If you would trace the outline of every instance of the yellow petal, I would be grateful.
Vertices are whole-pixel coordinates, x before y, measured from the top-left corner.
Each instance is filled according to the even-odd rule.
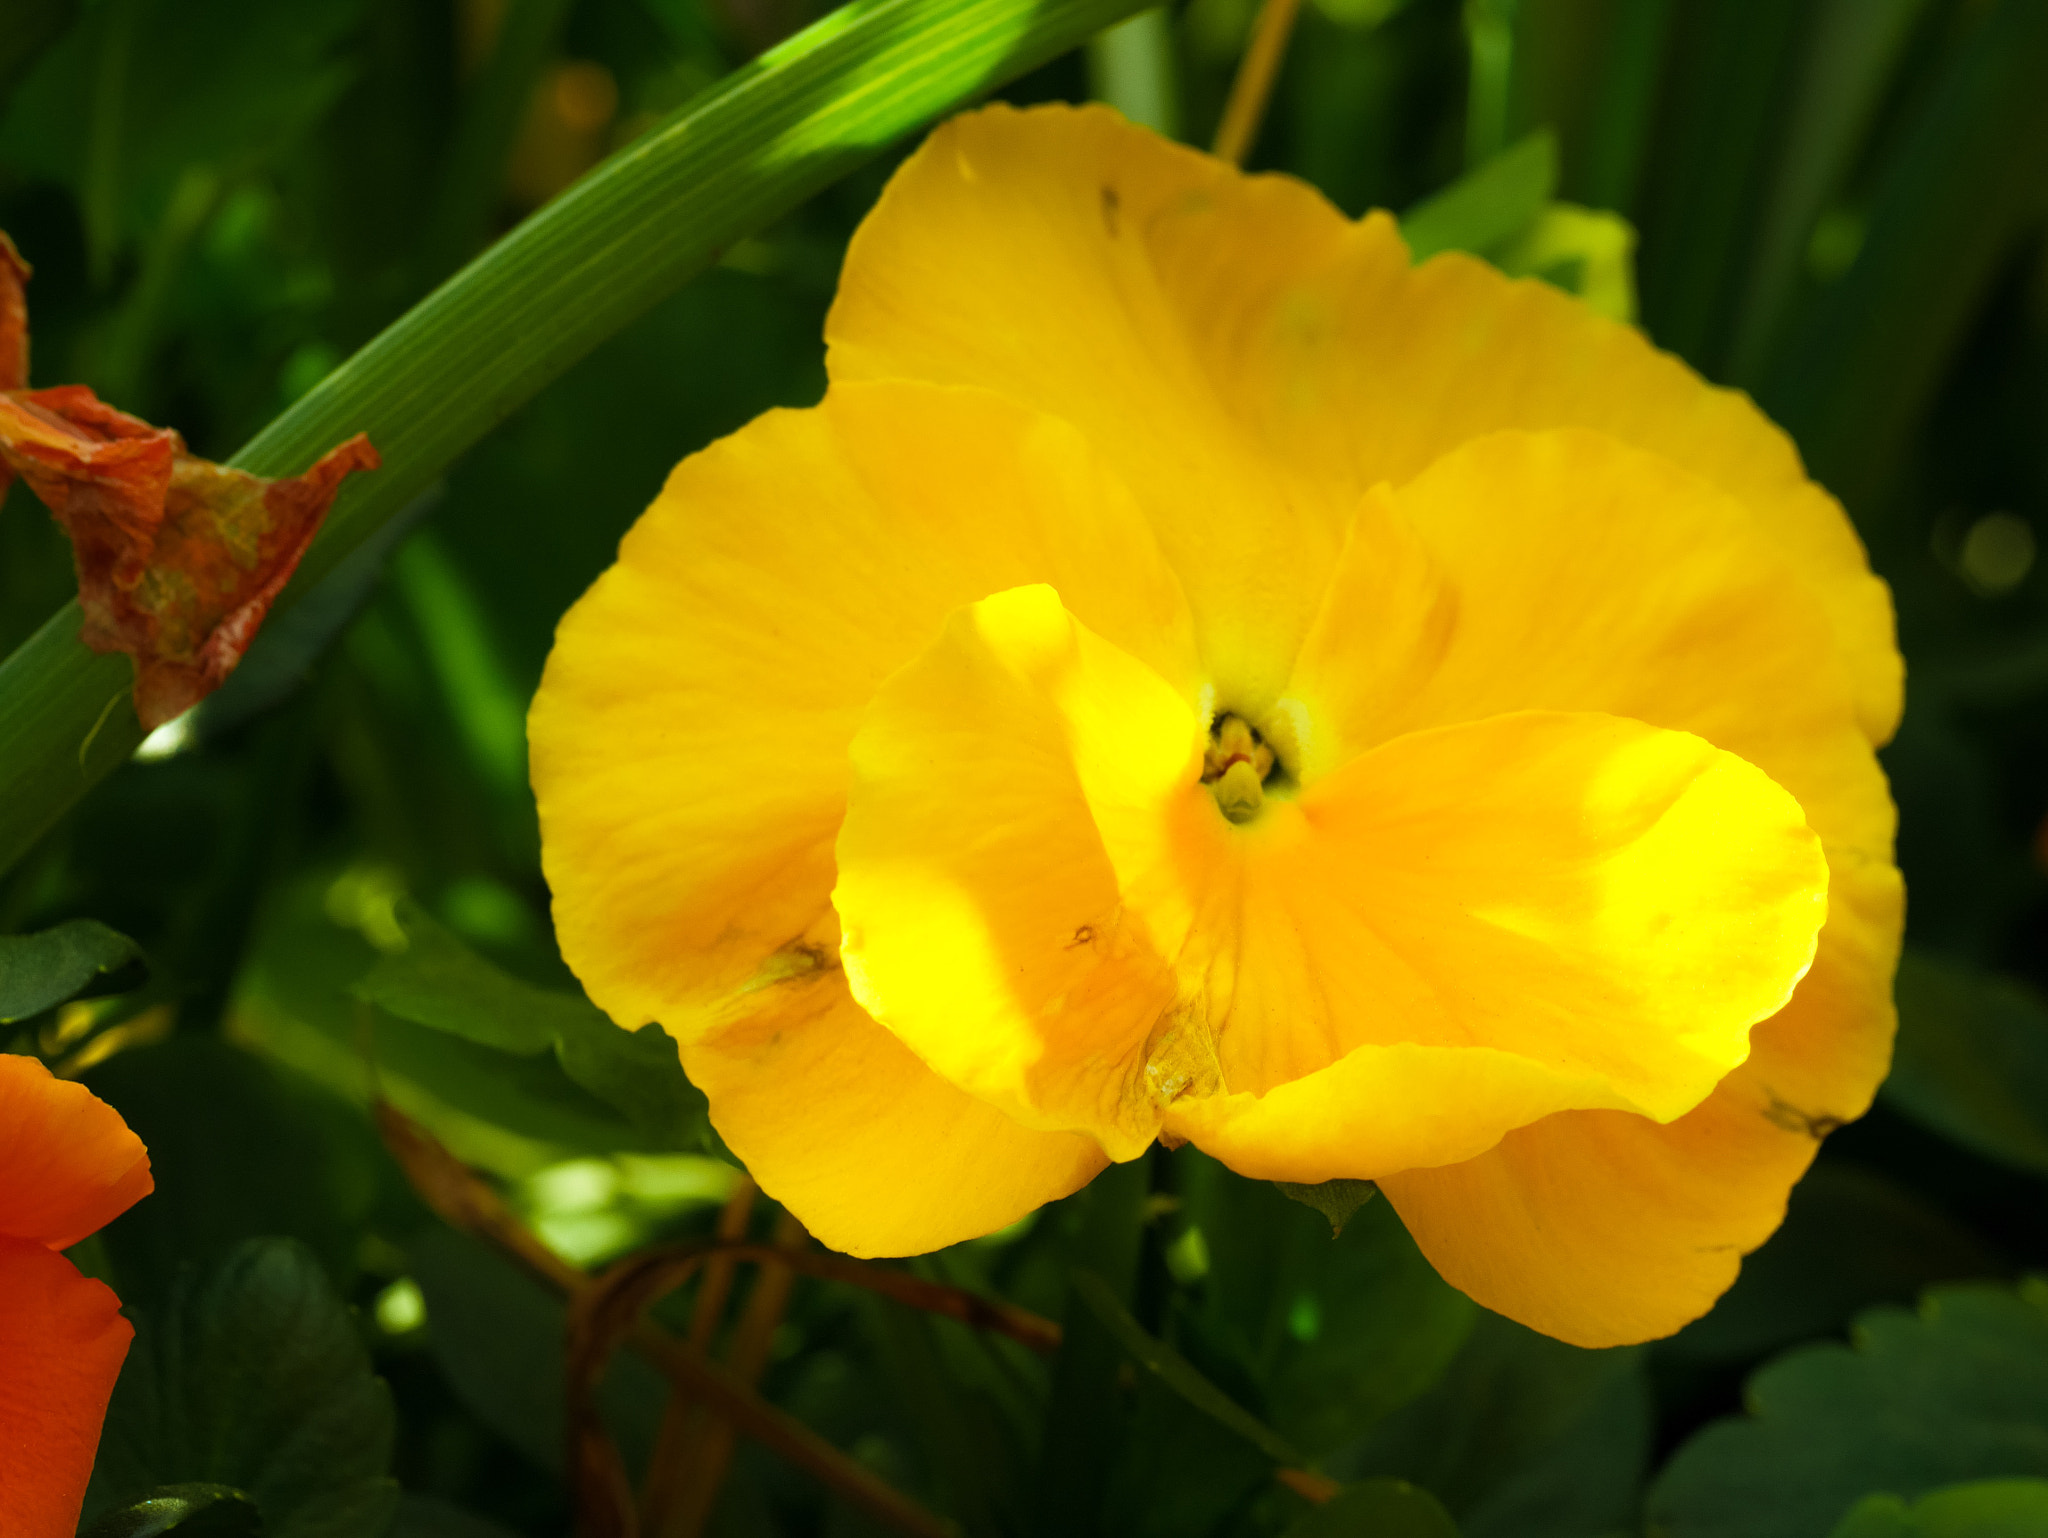
[[[1826,867],[1794,801],[1753,767],[1690,736],[1611,717],[1524,713],[1395,739],[1303,793],[1297,809],[1274,808],[1275,829],[1248,840],[1229,926],[1211,920],[1196,929],[1227,1095],[1175,1102],[1165,1125],[1249,1175],[1297,1181],[1361,1178],[1469,1159],[1512,1129],[1564,1108],[1624,1107],[1667,1122],[1698,1104],[1748,1051],[1749,1027],[1782,1006],[1809,961],[1825,910]]]
[[[1820,599],[1867,738],[1881,742],[1896,725],[1902,685],[1888,596],[1837,503],[1806,479],[1791,442],[1740,394],[1713,387],[1637,333],[1536,280],[1512,281],[1472,258],[1446,253],[1412,270],[1393,222],[1379,213],[1353,224],[1306,186],[1276,176],[1248,177],[1126,124],[1105,109],[995,107],[947,123],[905,164],[854,241],[828,329],[834,378],[905,377],[985,385],[1068,417],[1107,447],[1160,522],[1162,540],[1186,581],[1219,682],[1255,710],[1301,635],[1341,538],[1344,510],[1375,483],[1405,480],[1467,440],[1504,429],[1592,428],[1662,455],[1732,495]]]
[[[1592,432],[1496,433],[1458,448],[1403,486],[1369,495],[1291,686],[1317,731],[1309,764],[1341,763],[1358,751],[1403,732],[1525,708],[1607,712],[1698,735],[1757,765],[1799,800],[1834,860],[1890,861],[1893,814],[1882,776],[1856,723],[1853,690],[1828,644],[1829,618],[1811,587],[1736,500],[1670,461]]]
[[[917,378],[994,389],[1076,423],[1142,499],[1190,596],[1208,669],[1239,709],[1258,711],[1276,695],[1335,558],[1353,493],[1269,458],[1205,377],[1191,321],[1228,328],[1268,302],[1294,263],[1322,260],[1357,237],[1310,188],[1284,177],[1245,179],[1219,161],[1135,129],[1105,107],[1017,112],[999,106],[943,124],[900,170],[852,242],[827,330],[832,378]],[[1169,291],[1155,265],[1162,241],[1192,256],[1208,236],[1241,228],[1257,239],[1226,239],[1204,265],[1183,260],[1180,288]]]
[[[1194,709],[1149,668],[1080,625],[1042,584],[1001,593],[956,613],[937,642],[879,691],[853,744],[854,785],[838,845],[839,883],[833,897],[844,926],[843,956],[855,998],[942,1076],[1031,1126],[1089,1131],[1114,1158],[1133,1158],[1153,1139],[1159,1121],[1146,1074],[1154,1027],[1174,1002],[1174,980],[1148,932],[1125,919],[1118,879],[1096,821],[1157,820],[1169,805],[1207,799],[1199,784],[1203,723]]]
[[[1828,646],[1829,620],[1811,587],[1735,501],[1670,462],[1584,431],[1490,435],[1447,455],[1407,485],[1367,498],[1324,614],[1302,655],[1299,716],[1322,723],[1317,752],[1335,758],[1400,731],[1523,707],[1606,712],[1697,735],[1757,766],[1797,799],[1828,856],[1834,895],[1818,955],[1843,947],[1869,968],[1861,1007],[1811,1043],[1811,1079],[1799,1094],[1817,1103],[1864,1105],[1882,1074],[1892,1028],[1888,990],[1898,931],[1892,845],[1895,816],[1882,774],[1856,721],[1852,692]],[[1391,645],[1369,618],[1383,612],[1417,642]]]
[[[774,990],[772,1004],[733,1024],[698,1033],[682,1050],[686,1072],[709,1096],[716,1128],[767,1194],[796,1214],[810,1233],[831,1248],[862,1256],[919,1254],[997,1230],[1083,1185],[1108,1162],[1097,1143],[1081,1135],[1028,1129],[941,1079],[852,1001],[842,976],[835,973]]]
[[[1754,1030],[1752,1056],[1698,1109],[1668,1126],[1630,1115],[1594,1111],[1559,1114],[1508,1135],[1496,1148],[1465,1164],[1388,1175],[1380,1183],[1422,1249],[1444,1278],[1484,1305],[1552,1336],[1593,1348],[1666,1336],[1706,1312],[1733,1281],[1742,1256],[1764,1241],[1782,1220],[1787,1196],[1831,1128],[1862,1113],[1884,1072],[1901,891],[1895,871],[1863,876],[1837,871],[1829,934],[1874,938],[1874,949],[1827,939],[1789,1006]],[[1853,904],[1858,921],[1842,927],[1840,913]]]
[[[1076,613],[1181,687],[1192,690],[1192,639],[1183,599],[1137,507],[1069,426],[985,393],[908,384],[836,386],[817,409],[771,413],[681,465],[621,547],[620,559],[564,619],[529,721],[533,775],[562,951],[597,1002],[627,1025],[709,1009],[736,990],[831,963],[832,852],[847,785],[846,748],[875,688],[932,641],[949,612],[990,592],[1028,582],[1057,582]]]
[[[956,615],[941,641],[881,690],[853,748],[856,781],[839,847],[843,953],[856,999],[941,1075],[1030,1125],[1090,1131],[1114,1157],[1132,1157],[1161,1123],[1251,1174],[1300,1181],[1362,1176],[1473,1157],[1513,1128],[1567,1107],[1622,1106],[1668,1121],[1695,1106],[1748,1051],[1748,1027],[1782,1006],[1809,961],[1825,910],[1826,866],[1795,802],[1754,768],[1694,737],[1611,717],[1527,713],[1395,739],[1235,830],[1198,785],[1199,718],[1147,669],[1076,624],[1048,588],[1003,593]]]

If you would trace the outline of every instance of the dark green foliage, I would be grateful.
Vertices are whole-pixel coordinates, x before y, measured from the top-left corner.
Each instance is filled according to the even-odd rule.
[[[0,1024],[26,1019],[80,994],[106,974],[119,973],[141,959],[135,942],[94,920],[72,920],[36,934],[0,937]]]
[[[1650,1500],[1651,1521],[1672,1538],[1796,1538],[1827,1534],[1864,1492],[1879,1491],[1910,1499],[1949,1484],[2015,1473],[2048,1478],[2048,1285],[2033,1281],[2017,1291],[1982,1286],[1935,1290],[1916,1314],[1885,1308],[1859,1317],[1851,1346],[1821,1345],[1793,1351],[1755,1376],[1747,1394],[1752,1419],[1712,1426],[1683,1449],[1658,1479]]]
[[[108,1511],[83,1532],[82,1538],[157,1538],[161,1534],[175,1532],[182,1538],[258,1538],[262,1530],[261,1514],[245,1494],[224,1485],[182,1484],[164,1487],[143,1498]]]
[[[1931,1493],[1910,1504],[1893,1495],[1877,1494],[1860,1501],[1829,1538],[2024,1538],[2048,1530],[2048,1480],[2011,1479],[1964,1484]]]
[[[1652,1408],[1640,1350],[1585,1351],[1548,1339],[1492,1315],[1481,1315],[1463,1349],[1427,1393],[1329,1460],[1332,1468],[1352,1477],[1401,1475],[1434,1494],[1474,1538],[1566,1538],[1628,1524],[1650,1451]]]
[[[171,1485],[215,1484],[245,1493],[271,1538],[378,1538],[398,1503],[399,1487],[388,1477],[395,1423],[388,1389],[374,1377],[352,1320],[313,1253],[290,1241],[255,1240],[236,1248],[214,1266],[182,1275],[163,1302],[142,1316],[134,1349],[110,1407],[87,1512],[148,1497]]]
[[[1340,1237],[1344,1227],[1358,1211],[1378,1194],[1376,1185],[1369,1181],[1339,1179],[1312,1185],[1275,1181],[1275,1187],[1291,1199],[1322,1213],[1330,1223],[1333,1237]]]
[[[1288,1528],[1284,1538],[1458,1538],[1458,1528],[1443,1509],[1427,1492],[1400,1480],[1378,1479],[1346,1487],[1324,1505]]]

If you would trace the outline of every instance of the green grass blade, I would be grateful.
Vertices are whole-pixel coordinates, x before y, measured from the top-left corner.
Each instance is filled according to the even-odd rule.
[[[1795,436],[1812,472],[1845,500],[1884,565],[1893,538],[1917,542],[1926,536],[1885,527],[1894,510],[1888,501],[1918,424],[2000,267],[2048,216],[2048,93],[2041,88],[2040,61],[2048,52],[2048,8],[2036,0],[2008,0],[1992,8],[1942,71],[1879,180],[1860,252],[1847,272],[1815,297],[1792,326],[1757,386],[1758,402]]]
[[[904,135],[1140,9],[1143,0],[856,0],[728,78],[626,148],[472,262],[257,435],[231,462],[261,475],[295,474],[350,433],[367,430],[385,457],[385,468],[346,487],[279,608],[310,588],[483,435],[571,365],[706,266],[731,242],[764,226]],[[15,861],[76,799],[131,753],[141,734],[127,699],[131,667],[124,657],[94,657],[77,639],[79,611],[67,605],[0,666],[0,870]]]

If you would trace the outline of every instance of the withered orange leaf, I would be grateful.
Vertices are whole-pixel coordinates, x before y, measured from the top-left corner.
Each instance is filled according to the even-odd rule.
[[[236,666],[316,532],[343,480],[352,471],[379,467],[379,455],[361,433],[334,449],[298,478],[270,480],[191,456],[179,435],[107,406],[83,385],[28,391],[17,386],[0,392],[0,493],[17,474],[51,510],[72,541],[84,617],[81,638],[96,651],[126,651],[135,661],[134,704],[145,730],[171,720],[217,688]],[[28,332],[20,293],[28,269],[0,235],[0,380],[14,345],[25,377]],[[16,343],[9,317],[20,318]]]
[[[28,325],[24,286],[32,271],[5,232],[0,232],[0,392],[26,389],[28,381]]]

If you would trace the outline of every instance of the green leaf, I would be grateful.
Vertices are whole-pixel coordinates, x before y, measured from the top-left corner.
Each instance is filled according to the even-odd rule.
[[[229,1012],[228,1032],[237,1042],[363,1106],[379,1093],[427,1127],[462,1161],[509,1178],[523,1178],[576,1155],[674,1150],[678,1141],[642,1133],[579,1083],[549,1054],[517,1055],[404,1019],[350,997],[349,989],[375,967],[381,954],[361,933],[338,922],[328,907],[340,882],[314,875],[274,893],[240,976]],[[388,943],[404,935],[387,909],[380,918],[380,937]],[[633,1040],[607,1022],[602,1029],[625,1041]]]
[[[512,1538],[505,1528],[439,1498],[408,1492],[403,1498],[384,1538]]]
[[[244,1493],[227,1486],[197,1483],[164,1487],[139,1500],[107,1512],[81,1532],[80,1538],[157,1538],[161,1534],[175,1532],[182,1538],[256,1538],[264,1531],[259,1511]]]
[[[428,1345],[450,1388],[476,1418],[545,1470],[562,1468],[565,1434],[562,1342],[566,1307],[558,1296],[482,1242],[437,1225],[423,1230],[407,1249],[411,1272],[425,1299]],[[600,1389],[599,1401],[631,1466],[641,1466],[650,1450],[667,1396],[666,1382],[638,1356],[624,1351],[615,1358]]]
[[[34,934],[0,936],[0,1023],[22,1020],[74,997],[103,975],[115,973],[142,959],[140,948],[131,940],[97,921],[78,918]]]
[[[700,1142],[705,1125],[705,1100],[683,1074],[675,1041],[655,1024],[627,1033],[583,996],[539,988],[510,975],[470,949],[413,902],[401,900],[393,913],[406,948],[385,954],[350,990],[353,995],[398,1017],[500,1051],[531,1057],[552,1048],[568,1077],[621,1112],[639,1129],[676,1147]]]
[[[2048,150],[2048,94],[2040,90],[2040,61],[2048,51],[2048,9],[2032,0],[2003,0],[1980,10],[1966,39],[1919,91],[1912,113],[1890,131],[1897,150],[1884,163],[1874,189],[1864,239],[1852,266],[1792,322],[1755,390],[1760,405],[1796,438],[1812,474],[1846,502],[1884,567],[1891,555],[1878,524],[1902,483],[1901,462],[1921,440],[1915,429],[2007,260],[2038,228],[2048,189],[2035,170]],[[1925,525],[1916,520],[1896,536],[1924,550]],[[1766,12],[1792,11],[1769,0]],[[1674,196],[1689,197],[1692,189],[1674,186]]]
[[[1554,195],[1558,178],[1558,149],[1555,135],[1546,129],[1529,134],[1402,215],[1401,230],[1416,263],[1446,249],[1485,253],[1516,235],[1532,223]]]
[[[1378,1194],[1377,1186],[1372,1181],[1338,1179],[1311,1185],[1279,1181],[1272,1182],[1283,1195],[1322,1214],[1330,1224],[1333,1238],[1341,1235],[1345,1226],[1355,1214]]]
[[[232,176],[281,158],[347,87],[351,72],[340,45],[360,20],[363,0],[297,0],[288,7],[257,0],[105,0],[58,44],[20,89],[0,136],[0,156],[76,189],[85,210],[95,264],[103,269],[117,243],[154,227],[184,170],[201,164]]]
[[[4,113],[16,85],[35,65],[41,57],[75,22],[80,8],[80,0],[16,0],[9,12],[9,24],[0,34],[0,113]]]
[[[587,1000],[535,987],[510,976],[476,954],[409,900],[401,900],[393,910],[404,948],[384,954],[365,976],[352,985],[349,993],[394,1015],[496,1050],[530,1056],[550,1049],[562,1031],[598,1012]]]
[[[1816,6],[1782,138],[1769,166],[1770,192],[1756,224],[1754,254],[1735,324],[1728,371],[1738,383],[1752,379],[1797,283],[1813,229],[1827,199],[1840,193],[1851,161],[1865,139],[1872,116],[1896,78],[1898,58],[1928,0],[1857,0]]]
[[[1347,1486],[1331,1499],[1287,1528],[1282,1538],[1459,1538],[1458,1526],[1433,1495],[1403,1480],[1382,1477]]]
[[[1777,0],[1721,0],[1709,6],[1675,5],[1661,69],[1657,72],[1654,138],[1630,213],[1643,235],[1638,272],[1645,328],[1660,346],[1673,350],[1714,378],[1727,340],[1724,317],[1747,261],[1751,218],[1782,132],[1785,92],[1811,7]]]
[[[2010,1479],[1968,1483],[1933,1492],[1910,1504],[1891,1494],[1874,1494],[1857,1504],[1829,1538],[2035,1538],[2048,1531],[2048,1482],[2040,1479]]]
[[[238,1246],[257,1236],[294,1238],[310,1247],[336,1276],[348,1277],[387,1182],[398,1181],[373,1133],[347,1105],[291,1073],[207,1034],[177,1033],[164,1042],[119,1053],[89,1072],[86,1085],[115,1108],[149,1148],[158,1189],[100,1233],[126,1302],[148,1305],[169,1291],[183,1267],[215,1264]]]
[[[1131,1405],[1119,1390],[1124,1354],[1120,1341],[1083,1290],[1079,1267],[1069,1273],[1062,1318],[1063,1338],[1053,1369],[1042,1425],[1036,1511],[1040,1530],[1082,1533],[1097,1525],[1131,1431]],[[1134,1295],[1138,1274],[1149,1159],[1109,1166],[1072,1199],[1080,1229],[1074,1252],[1096,1285],[1121,1312],[1123,1299]]]
[[[1306,1461],[1296,1449],[1212,1383],[1171,1346],[1145,1331],[1117,1300],[1107,1284],[1091,1272],[1077,1269],[1073,1276],[1074,1292],[1129,1357],[1196,1409],[1239,1436],[1277,1463],[1299,1466]]]
[[[1901,961],[1897,982],[1899,1025],[1891,1073],[1882,1090],[1887,1101],[1926,1126],[1985,1156],[2034,1173],[2048,1173],[2048,1002],[2024,984],[1909,950]]]
[[[1263,1396],[1264,1417],[1291,1443],[1316,1456],[1347,1442],[1436,1382],[1463,1345],[1478,1312],[1470,1300],[1440,1280],[1386,1201],[1365,1206],[1334,1239],[1326,1221],[1307,1207],[1282,1198],[1268,1183],[1246,1180],[1190,1148],[1177,1155],[1187,1217],[1203,1236],[1210,1260],[1196,1322],[1211,1349],[1202,1356],[1211,1377],[1227,1376],[1215,1358],[1234,1360],[1251,1390]]]
[[[1651,1445],[1651,1404],[1642,1351],[1635,1348],[1595,1351],[1564,1345],[1492,1314],[1481,1314],[1462,1351],[1436,1384],[1357,1443],[1326,1458],[1325,1467],[1342,1477],[1396,1476],[1431,1490],[1471,1538],[1573,1538],[1633,1522]]]
[[[384,456],[384,469],[344,491],[275,610],[283,613],[462,453],[552,379],[747,235],[759,230],[917,127],[1045,61],[1141,7],[1142,0],[855,0],[705,92],[549,203],[324,380],[234,456],[234,465],[261,474],[295,474],[339,440],[366,430]],[[118,655],[95,656],[78,640],[79,612],[67,604],[0,666],[0,869],[10,865],[79,795],[127,758],[141,738],[128,698],[131,666]]]
[[[1709,1426],[1680,1449],[1651,1490],[1650,1520],[1668,1538],[1809,1538],[1834,1526],[1862,1495],[1877,1489],[1909,1499],[1949,1484],[2009,1475],[2048,1477],[2048,1284],[2033,1280],[2016,1290],[1979,1285],[1934,1289],[1915,1313],[1889,1307],[1870,1311],[1856,1321],[1853,1346],[1817,1345],[1790,1353],[1755,1374],[1747,1389],[1750,1416]]]
[[[1963,1224],[1891,1179],[1826,1153],[1792,1191],[1784,1223],[1760,1249],[1745,1259],[1735,1283],[1709,1313],[1657,1348],[1661,1357],[1722,1365],[1752,1365],[1767,1355],[1808,1340],[1842,1333],[1856,1313],[1881,1304],[1909,1304],[1930,1286],[1999,1275],[2006,1264]]]
[[[1537,277],[1582,298],[1595,311],[1617,321],[1633,322],[1636,317],[1633,258],[1637,232],[1621,215],[1552,201],[1522,231],[1487,254],[1507,275]]]
[[[380,1538],[398,1502],[398,1487],[389,1477],[395,1422],[388,1390],[372,1373],[353,1321],[312,1253],[292,1241],[256,1240],[240,1247],[209,1271],[190,1275],[138,1322],[137,1339],[111,1401],[86,1506],[96,1518],[113,1505],[167,1485],[203,1481],[244,1491],[262,1515],[265,1538]]]

